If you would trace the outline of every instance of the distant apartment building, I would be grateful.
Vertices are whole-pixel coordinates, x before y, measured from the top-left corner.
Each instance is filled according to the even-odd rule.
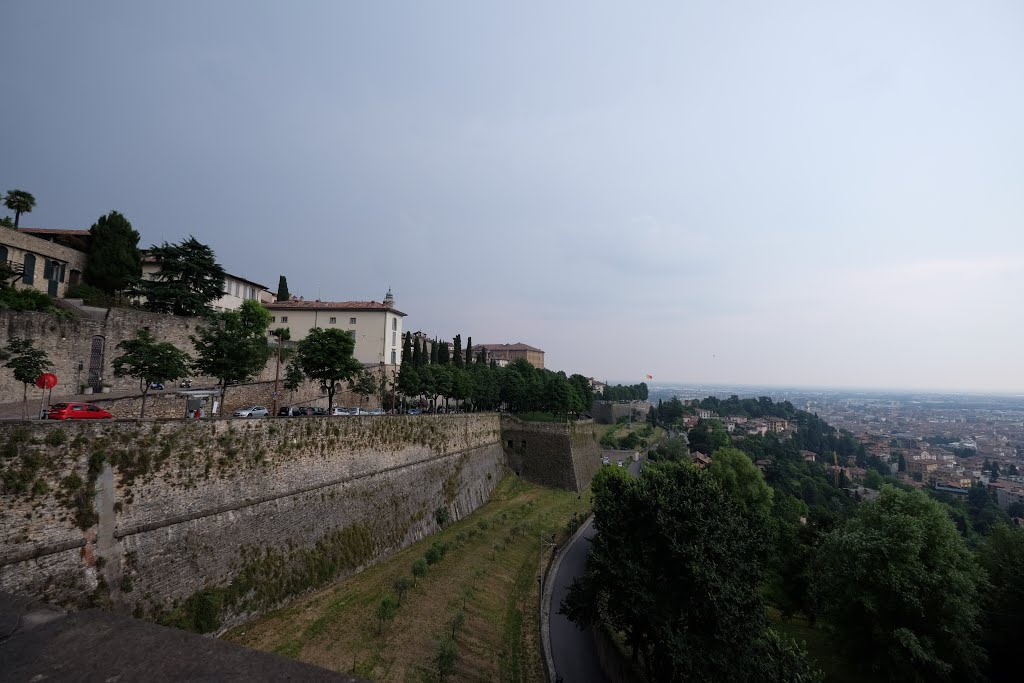
[[[251,300],[266,304],[274,301],[275,295],[270,292],[267,286],[237,275],[227,274],[224,280],[222,297],[210,304],[212,309],[219,312],[239,309],[244,301]],[[153,280],[160,271],[160,264],[152,256],[144,256],[142,267],[142,279]]]
[[[407,314],[395,309],[393,295],[389,291],[383,301],[350,301],[336,302],[296,299],[288,301],[267,303],[267,307],[272,315],[271,329],[283,327],[289,330],[292,341],[301,341],[314,328],[339,329],[351,332],[355,340],[354,357],[366,366],[383,364],[394,366],[400,365],[403,339],[403,319]]]
[[[544,368],[544,351],[520,342],[510,344],[482,344],[472,346],[472,352],[474,356],[482,349],[486,349],[488,361],[494,360],[498,366],[507,364],[515,360],[522,359],[527,361],[537,368]]]
[[[19,289],[35,289],[56,298],[63,298],[68,287],[80,283],[87,259],[87,243],[83,238],[89,238],[90,231],[46,229],[22,229],[0,228],[0,263],[5,263],[12,273],[7,283]]]

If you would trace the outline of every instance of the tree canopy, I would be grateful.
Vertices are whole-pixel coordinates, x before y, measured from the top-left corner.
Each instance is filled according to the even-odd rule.
[[[980,597],[987,587],[985,576],[942,507],[922,493],[885,486],[876,502],[862,504],[853,518],[826,535],[819,550],[815,589],[831,627],[838,633],[837,644],[873,676],[902,681],[948,680],[973,680],[979,678],[986,657],[980,645]]]
[[[38,377],[46,371],[51,363],[46,352],[42,349],[35,348],[33,340],[11,336],[2,356],[8,360],[3,366],[12,370],[16,380],[23,383],[23,419],[27,419],[27,390],[29,385],[34,384]]]
[[[232,382],[244,382],[260,372],[274,352],[268,344],[267,331],[271,318],[269,311],[261,303],[252,300],[244,302],[239,309],[221,312],[212,318],[209,323],[197,329],[197,334],[190,337],[197,352],[194,365],[198,373],[218,378],[224,391]]]
[[[16,230],[19,227],[20,217],[23,213],[31,212],[36,203],[35,197],[30,193],[26,191],[17,189],[12,189],[7,192],[4,201],[5,206],[10,210],[15,212],[15,216],[13,226]]]
[[[176,244],[165,243],[151,248],[148,255],[158,263],[160,268],[152,280],[144,279],[139,283],[138,294],[145,297],[144,308],[154,312],[186,316],[200,316],[211,314],[210,304],[223,295],[226,272],[217,261],[211,248],[191,237]]]
[[[288,288],[287,279],[284,275],[280,275],[276,299],[278,302],[290,300],[290,293]]]
[[[91,240],[88,260],[83,273],[83,277],[86,283],[101,290],[108,295],[128,289],[137,284],[141,276],[142,260],[138,247],[140,236],[132,227],[129,221],[120,212],[112,211],[97,220],[90,228]]]
[[[157,341],[147,329],[139,329],[134,338],[121,341],[116,347],[124,352],[114,360],[112,366],[116,377],[133,377],[139,379],[142,398],[139,417],[144,417],[146,399],[153,382],[172,382],[188,375],[190,358],[187,353],[171,343]]]
[[[625,633],[627,642],[641,662],[649,680],[770,680],[772,673],[765,669],[767,650],[785,659],[780,670],[814,675],[802,651],[766,629],[765,611],[758,592],[762,569],[754,559],[762,554],[761,539],[713,477],[687,463],[666,462],[648,465],[638,479],[619,468],[603,468],[592,482],[596,534],[583,578],[575,580],[561,609],[581,627],[604,619],[610,626]]]
[[[334,404],[334,396],[341,382],[346,382],[354,378],[362,369],[362,364],[353,357],[355,342],[351,332],[334,328],[329,329],[313,328],[305,338],[298,342],[295,362],[309,379],[319,382],[328,395],[328,411],[332,411]]]
[[[744,513],[759,518],[767,519],[772,507],[773,491],[765,481],[761,472],[748,455],[739,449],[728,447],[716,450],[713,454],[711,463],[707,466],[707,471],[732,498],[737,502]]]

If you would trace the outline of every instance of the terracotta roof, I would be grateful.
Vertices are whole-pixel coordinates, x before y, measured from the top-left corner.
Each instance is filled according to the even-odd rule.
[[[57,229],[31,228],[19,227],[19,232],[24,232],[30,234],[62,236],[91,236],[90,230],[70,229]]]
[[[521,351],[531,351],[543,353],[541,349],[519,342],[512,344],[481,344],[473,345],[473,349],[485,348],[489,351],[498,350]]]
[[[399,316],[407,315],[382,302],[374,301],[352,301],[336,302],[312,300],[291,300],[289,301],[268,303],[266,307],[271,310],[335,310],[346,311],[363,310],[388,311]]]

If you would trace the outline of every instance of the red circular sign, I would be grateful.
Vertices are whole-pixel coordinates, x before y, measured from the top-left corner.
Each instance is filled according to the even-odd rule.
[[[35,383],[38,388],[45,389],[49,389],[54,387],[58,382],[58,377],[52,373],[44,373],[38,377]]]

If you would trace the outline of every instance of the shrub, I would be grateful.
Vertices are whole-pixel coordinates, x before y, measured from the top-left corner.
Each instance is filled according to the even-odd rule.
[[[419,558],[412,564],[412,571],[414,578],[413,585],[415,585],[415,580],[424,576],[427,574],[427,563],[425,559]]]
[[[436,521],[438,525],[443,527],[450,519],[450,515],[449,511],[446,507],[442,506],[435,509],[434,516]]]

